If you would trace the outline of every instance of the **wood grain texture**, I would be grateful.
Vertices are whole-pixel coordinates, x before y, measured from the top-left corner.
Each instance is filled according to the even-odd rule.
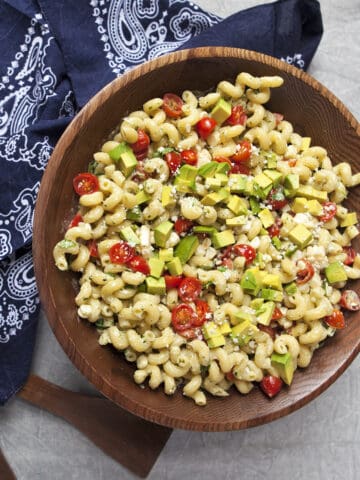
[[[218,47],[209,47],[176,52],[140,66],[112,82],[97,94],[77,116],[59,141],[43,177],[35,213],[34,234],[34,254],[36,275],[42,302],[55,335],[74,364],[104,395],[131,412],[148,420],[172,427],[196,430],[217,431],[241,429],[272,421],[301,407],[325,390],[346,368],[360,350],[360,314],[352,315],[347,327],[316,352],[309,368],[296,372],[294,382],[290,389],[285,389],[271,402],[256,388],[246,397],[234,392],[226,399],[209,398],[206,408],[199,408],[179,393],[169,398],[161,390],[140,389],[132,380],[133,367],[111,348],[100,347],[96,343],[97,334],[91,325],[78,319],[73,299],[76,293],[76,274],[58,272],[51,259],[52,248],[61,237],[75,209],[76,199],[72,189],[72,179],[75,174],[85,169],[93,154],[126,114],[141,107],[146,100],[170,91],[179,94],[185,89],[204,91],[214,87],[221,79],[233,80],[241,70],[257,75],[281,75],[285,81],[283,88],[274,90],[269,108],[282,113],[292,122],[296,131],[313,139],[313,144],[325,146],[335,164],[345,160],[352,164],[354,171],[359,171],[358,156],[360,149],[360,125],[340,101],[322,85],[305,73],[285,63],[262,54],[243,50]],[[359,212],[360,189],[351,192],[348,205]],[[358,288],[360,283],[354,281],[354,288]]]
[[[30,375],[22,390],[17,395],[21,398],[64,419],[79,430],[108,455],[139,476],[146,478],[173,430],[146,421],[127,412],[108,400],[103,398],[86,395],[64,389],[35,375]]]
[[[3,454],[1,450],[0,451],[0,479],[3,480],[16,480],[16,477],[14,473]]]

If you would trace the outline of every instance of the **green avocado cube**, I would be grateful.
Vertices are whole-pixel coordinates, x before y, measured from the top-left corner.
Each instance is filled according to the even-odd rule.
[[[285,253],[285,255],[287,258],[291,258],[293,254],[297,251],[299,247],[296,245],[291,245],[287,250]]]
[[[275,153],[273,152],[269,152],[262,150],[260,151],[260,155],[264,157],[266,166],[270,169],[276,169],[277,165],[277,157]]]
[[[272,187],[273,183],[273,182],[268,176],[263,173],[260,173],[254,177],[254,183],[262,190],[264,190],[268,188],[268,187]]]
[[[273,288],[280,291],[282,290],[282,286],[280,277],[279,276],[275,274],[265,273],[265,274],[262,279],[262,281],[263,285],[268,287]]]
[[[197,174],[202,177],[206,178],[210,177],[214,177],[214,176],[217,171],[219,163],[214,161],[212,161],[210,162],[205,164],[201,166],[198,170]]]
[[[136,245],[140,243],[140,241],[138,237],[135,233],[133,229],[129,226],[126,227],[121,229],[119,233],[120,233],[120,237],[128,243]]]
[[[234,343],[238,344],[239,346],[243,346],[247,344],[252,337],[253,337],[255,333],[259,331],[257,327],[248,320],[244,320],[244,321],[240,323],[233,327],[230,336]]]
[[[140,205],[147,202],[151,199],[151,196],[147,194],[142,190],[138,192],[135,197],[136,199],[136,205]]]
[[[218,232],[217,232],[213,234],[211,238],[213,246],[217,249],[223,248],[227,246],[231,245],[235,243],[235,239],[232,230],[226,230]]]
[[[278,302],[282,302],[283,298],[283,293],[280,291],[269,288],[264,288],[260,291],[260,295],[263,299]]]
[[[322,206],[319,202],[318,200],[312,199],[313,200],[308,200],[306,206],[309,213],[314,216],[318,216],[321,215],[322,211]]]
[[[287,197],[293,197],[297,192],[299,188],[300,184],[299,175],[297,174],[289,174],[284,177],[284,192]]]
[[[205,323],[202,328],[202,331],[205,339],[208,340],[211,338],[216,337],[221,335],[221,333],[218,325],[211,321]]]
[[[164,295],[166,292],[166,287],[165,280],[163,277],[157,278],[151,276],[147,276],[145,280],[147,292],[151,294],[158,295]]]
[[[256,311],[257,322],[263,325],[268,326],[271,322],[272,316],[275,308],[275,304],[272,300],[267,302],[263,302],[265,303],[257,310]]]
[[[210,338],[207,342],[208,346],[210,349],[215,348],[217,348],[225,345],[226,341],[224,336],[221,333],[221,335],[214,337]]]
[[[174,185],[176,186],[176,190],[183,193],[187,193],[192,191],[195,187],[195,180],[198,173],[198,169],[191,165],[185,164],[180,167],[177,175],[174,180]]]
[[[179,257],[174,257],[173,259],[168,262],[167,262],[166,266],[170,274],[174,276],[178,276],[182,274],[183,273],[183,269],[181,261]]]
[[[173,191],[173,187],[168,185],[163,185],[161,195],[161,202],[163,207],[165,208],[170,207],[174,207],[176,203],[176,199]]]
[[[247,176],[242,174],[230,174],[228,182],[228,185],[230,189],[231,193],[242,193],[245,191],[247,182]]]
[[[251,178],[247,178],[246,186],[244,192],[245,195],[249,196],[253,196],[256,194],[255,189],[256,191],[254,180]]]
[[[193,227],[193,232],[196,233],[203,233],[211,235],[215,233],[217,231],[215,227],[199,225]]]
[[[246,215],[248,212],[247,205],[246,201],[242,198],[236,195],[231,195],[228,200],[227,205],[228,208],[236,215],[241,215],[239,214]]]
[[[229,163],[225,162],[217,162],[216,161],[217,165],[216,173],[223,174],[227,174],[230,169],[230,167]]]
[[[261,221],[264,228],[266,229],[268,228],[275,223],[275,220],[272,214],[269,209],[265,208],[258,213],[258,215]]]
[[[224,321],[223,323],[219,325],[219,330],[222,335],[227,335],[231,333],[232,329],[229,323],[230,322]]]
[[[264,170],[263,172],[272,182],[274,186],[280,185],[279,184],[283,177],[282,173],[281,173],[276,170],[272,170],[268,169],[270,170]]]
[[[264,299],[262,298],[254,298],[250,303],[250,307],[253,309],[257,310],[261,307],[264,302]]]
[[[160,249],[159,252],[159,259],[165,262],[169,262],[170,261],[174,258],[173,249],[174,248],[169,248],[165,249]]]
[[[290,240],[296,244],[296,245],[302,249],[303,249],[312,241],[313,237],[311,233],[304,225],[299,224],[291,230],[288,235]]]
[[[218,125],[222,124],[231,114],[231,110],[232,108],[230,103],[226,101],[222,98],[220,98],[212,110],[211,113],[212,118],[215,120]]]
[[[273,236],[275,237],[272,237],[271,241],[274,246],[277,250],[280,250],[282,247],[282,243],[278,236]]]
[[[249,201],[251,210],[253,214],[258,214],[261,210],[261,208],[259,203],[254,197],[250,197]]]
[[[295,197],[291,206],[291,210],[295,213],[302,213],[307,212],[308,209],[307,204],[308,206],[308,201],[306,198],[302,197]]]
[[[259,291],[262,286],[262,280],[259,269],[256,267],[249,269],[245,270],[241,279],[240,284],[245,292],[253,295],[257,295]]]
[[[221,186],[225,186],[229,184],[228,183],[229,179],[227,175],[223,173],[216,173],[215,175],[215,179],[219,180],[221,184]]]
[[[175,248],[174,257],[178,257],[183,265],[190,259],[196,250],[199,244],[198,238],[196,235],[186,236],[186,237],[182,238]]]
[[[357,215],[356,212],[350,212],[352,213],[347,213],[340,223],[340,227],[348,227],[354,225],[358,223]]]
[[[136,158],[132,150],[129,145],[124,142],[122,142],[109,152],[109,155],[111,159],[118,163],[120,169],[126,178],[132,173],[138,163]]]
[[[174,225],[173,223],[169,221],[165,221],[158,225],[154,230],[155,244],[159,247],[165,248],[166,244],[166,243],[169,238],[172,231]]]
[[[330,263],[325,269],[325,275],[327,280],[330,284],[347,281],[348,278],[344,267],[343,264],[338,261],[337,261]]]
[[[245,215],[242,215],[238,216],[226,219],[226,225],[230,227],[234,227],[244,225],[247,223],[247,216]]]
[[[126,214],[126,218],[129,220],[134,221],[138,221],[141,219],[141,215],[142,213],[140,208],[138,207],[140,206],[136,206],[130,210],[127,210]]]
[[[205,180],[205,185],[208,189],[217,191],[218,190],[222,187],[221,180],[214,177],[207,177]]]
[[[159,278],[161,277],[164,270],[165,264],[165,262],[155,257],[153,257],[148,260],[148,262],[150,269],[150,274],[152,277]]]
[[[297,191],[297,195],[304,197],[308,199],[313,199],[317,200],[321,202],[324,202],[328,200],[328,196],[327,192],[323,191],[320,191],[308,185],[300,185],[300,186]]]
[[[217,205],[216,204],[224,201],[229,197],[229,193],[225,188],[221,188],[218,192],[214,192],[210,194],[205,195],[200,202],[204,205],[209,206]]]
[[[295,282],[294,282],[287,284],[285,287],[285,292],[289,295],[294,295],[297,291],[297,287]]]
[[[276,370],[283,381],[288,385],[292,383],[294,371],[295,371],[294,364],[293,360],[289,352],[284,354],[274,353],[271,356],[271,364]]]
[[[241,323],[245,321],[250,322],[252,322],[253,318],[253,316],[252,315],[248,313],[241,310],[241,309],[237,312],[236,312],[232,319],[232,321],[231,323],[235,325]]]

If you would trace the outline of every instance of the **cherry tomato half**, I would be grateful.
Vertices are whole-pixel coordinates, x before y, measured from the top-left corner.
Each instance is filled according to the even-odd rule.
[[[196,125],[196,129],[198,133],[202,139],[206,140],[209,136],[214,130],[216,126],[216,122],[213,118],[209,117],[203,117],[198,121]]]
[[[178,288],[179,297],[182,301],[191,302],[197,299],[201,293],[202,285],[198,279],[194,277],[187,277],[183,278]]]
[[[324,321],[330,326],[337,329],[343,329],[345,326],[345,321],[343,313],[339,310],[334,310],[332,314],[331,315],[324,318]]]
[[[164,275],[165,282],[166,286],[167,289],[178,288],[183,278],[182,276],[178,276]]]
[[[217,157],[213,158],[213,161],[220,163],[228,163],[231,168],[232,166],[232,164],[229,158],[225,157]]]
[[[72,228],[78,226],[80,222],[84,221],[83,220],[82,215],[79,213],[77,213],[73,218],[70,223],[68,228]]]
[[[113,245],[109,250],[109,255],[111,263],[120,264],[125,264],[131,260],[136,254],[136,251],[134,247],[130,246],[127,242],[122,241]]]
[[[177,118],[181,117],[183,113],[182,110],[183,102],[181,98],[175,94],[171,93],[168,93],[163,96],[163,103],[162,107],[167,116],[171,118]]]
[[[357,311],[360,310],[360,300],[358,294],[353,290],[344,290],[342,293],[340,300],[340,305],[347,310],[353,311]]]
[[[173,151],[165,154],[164,158],[169,168],[170,172],[174,175],[177,171],[181,165],[181,155],[177,152]]]
[[[210,307],[206,301],[200,299],[196,299],[198,300],[195,300],[195,304],[197,316],[197,320],[192,324],[197,327],[198,327],[202,326],[205,322],[206,321],[210,319],[211,313]]]
[[[236,153],[231,157],[231,161],[235,163],[240,163],[247,162],[251,155],[251,149],[252,151],[251,143],[247,140],[243,140],[238,143]]]
[[[189,329],[193,326],[193,322],[196,321],[196,317],[197,317],[196,313],[190,305],[185,304],[181,304],[177,306],[172,310],[171,318],[172,324],[175,331],[178,332],[184,331]]]
[[[311,280],[314,275],[315,271],[313,265],[307,260],[305,259],[301,259],[297,261],[297,265],[301,269],[297,271],[297,274],[296,283],[300,285],[304,284]]]
[[[329,221],[336,215],[337,211],[337,207],[336,203],[332,202],[326,202],[322,205],[323,209],[323,212],[321,216],[318,217],[320,221],[325,223]]]
[[[174,225],[174,229],[175,231],[178,235],[180,234],[188,231],[192,228],[193,224],[193,223],[191,220],[183,218],[179,218],[175,221]]]
[[[146,259],[139,255],[135,255],[135,256],[130,259],[130,260],[126,262],[126,264],[129,268],[135,272],[139,272],[144,274],[145,275],[149,275],[150,273],[150,268],[146,260]]]
[[[235,125],[245,125],[245,124],[247,120],[247,116],[242,106],[240,105],[236,105],[232,107],[231,114],[226,121],[226,124],[234,126]]]
[[[232,250],[235,255],[236,256],[240,256],[245,257],[245,261],[246,265],[252,263],[256,256],[256,250],[251,245],[243,244],[237,244],[233,245]]]
[[[353,264],[356,257],[356,250],[349,246],[347,247],[343,247],[343,249],[347,256],[346,257],[343,263],[346,265],[351,265]]]
[[[232,166],[230,170],[230,173],[236,174],[240,174],[249,175],[250,173],[250,167],[244,164],[236,163],[237,164],[232,164]]]
[[[89,252],[91,257],[97,258],[99,257],[97,244],[95,240],[93,239],[88,241],[87,246],[89,250]]]
[[[273,340],[275,340],[276,331],[272,327],[260,324],[257,325],[257,326],[259,330],[260,330],[268,334],[272,339]]]
[[[260,383],[260,387],[263,392],[270,398],[272,398],[279,393],[282,387],[283,383],[281,379],[275,376],[271,375],[267,375],[265,376],[264,376]]]
[[[274,321],[281,319],[284,316],[280,309],[277,307],[275,307],[275,308],[272,315],[271,320],[275,320]]]
[[[134,153],[136,154],[144,152],[147,154],[148,148],[150,144],[150,139],[146,132],[142,129],[138,129],[137,133],[138,135],[138,140],[134,143],[130,144],[130,146]]]
[[[268,233],[271,238],[279,236],[281,227],[282,226],[282,222],[280,218],[276,218],[275,221],[276,222],[267,229]]]
[[[183,150],[180,155],[181,155],[181,158],[184,163],[195,166],[196,164],[197,166],[198,157],[197,152],[194,150],[189,149],[187,150]]]
[[[272,206],[273,211],[274,210],[281,210],[289,203],[284,194],[284,191],[282,187],[276,187],[278,188],[273,188],[270,192],[267,198],[267,203]]]
[[[85,173],[81,173],[75,176],[73,180],[73,185],[75,192],[79,195],[90,194],[95,192],[99,190],[99,182],[97,176],[87,172]]]

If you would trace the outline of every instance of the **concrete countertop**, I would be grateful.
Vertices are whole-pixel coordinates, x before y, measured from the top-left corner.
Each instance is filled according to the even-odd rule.
[[[360,478],[360,357],[328,390],[308,405],[288,416],[269,424],[244,431],[219,433],[199,433],[175,430],[152,471],[148,480],[219,479],[260,479],[354,480]],[[136,477],[99,450],[81,434],[66,423],[15,398],[0,410],[0,445],[19,480],[92,480],[135,479]],[[336,94],[356,117],[360,120],[360,0],[321,0],[325,34],[308,72]],[[93,392],[92,388],[66,357],[49,328],[43,313],[40,319],[33,371],[41,376],[70,389],[83,392]],[[198,0],[197,3],[205,9],[224,17],[244,8],[264,3],[253,0]]]

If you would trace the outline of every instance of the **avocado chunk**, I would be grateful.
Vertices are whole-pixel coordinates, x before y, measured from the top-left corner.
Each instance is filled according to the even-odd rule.
[[[322,212],[322,206],[319,202],[318,200],[313,199],[307,201],[307,205],[306,206],[309,213],[314,216],[319,216]]]
[[[263,285],[277,290],[282,291],[282,287],[281,280],[279,276],[275,274],[266,273],[263,277],[262,281]]]
[[[202,177],[205,178],[214,177],[214,176],[217,171],[218,165],[219,165],[218,162],[212,161],[210,162],[205,164],[201,166],[198,170],[197,174]]]
[[[224,173],[215,173],[215,179],[220,180],[221,184],[221,186],[225,186],[227,185],[229,180],[228,176]]]
[[[262,190],[264,190],[270,186],[274,185],[273,184],[272,180],[262,172],[254,177],[254,183]]]
[[[211,112],[211,115],[218,125],[222,124],[231,114],[231,104],[223,99],[224,98],[220,98],[216,104]]]
[[[162,248],[166,246],[166,243],[169,238],[172,231],[174,225],[173,223],[169,221],[165,221],[160,224],[156,227],[154,231],[155,241],[156,245]]]
[[[192,256],[199,245],[199,241],[197,235],[185,236],[187,237],[182,238],[175,248],[174,256],[180,258],[181,264],[185,264]]]
[[[348,227],[354,225],[358,223],[357,216],[356,212],[350,212],[352,213],[347,213],[340,223],[340,227]]]
[[[272,300],[267,302],[263,302],[265,303],[257,310],[256,311],[256,315],[258,323],[267,326],[270,324],[271,320],[275,308],[275,304]]]
[[[209,348],[217,348],[225,345],[226,341],[224,336],[221,333],[221,335],[214,337],[210,338],[207,342]]]
[[[174,257],[173,252],[173,248],[169,248],[165,249],[160,249],[159,252],[159,259],[165,262],[167,262],[171,261]]]
[[[211,235],[215,233],[217,231],[215,227],[199,225],[193,227],[193,232],[196,233],[203,233]]]
[[[275,223],[275,220],[272,214],[269,209],[265,208],[258,213],[258,215],[261,221],[264,228],[266,229],[268,228]]]
[[[297,287],[295,282],[294,282],[287,284],[285,287],[285,292],[289,295],[294,295],[297,291]]]
[[[147,276],[145,280],[148,293],[156,295],[164,295],[166,292],[166,287],[165,280],[163,277],[157,278],[151,276]]]
[[[247,221],[247,216],[243,215],[239,215],[241,216],[238,216],[226,219],[226,225],[231,227],[242,226],[240,225],[245,225]]]
[[[227,203],[227,207],[236,215],[246,215],[248,212],[246,201],[242,198],[236,195],[231,195]]]
[[[280,250],[282,247],[282,243],[278,236],[273,236],[275,237],[272,237],[271,241],[274,246],[277,250]]]
[[[253,196],[258,195],[257,192],[257,188],[259,188],[257,185],[255,188],[255,184],[253,179],[251,178],[247,178],[246,186],[244,191],[245,195],[249,196]],[[271,186],[270,187],[271,189]]]
[[[230,174],[229,176],[228,185],[230,189],[231,193],[242,193],[245,191],[247,182],[247,176],[242,174]]]
[[[208,189],[216,191],[218,190],[222,187],[221,180],[214,177],[207,177],[205,180],[205,185]]]
[[[289,352],[283,354],[273,353],[271,356],[271,364],[277,371],[282,380],[288,385],[292,383],[294,371],[295,369],[293,360]]]
[[[156,278],[160,278],[163,272],[165,266],[165,262],[155,257],[153,257],[148,260],[148,262],[150,269],[150,274],[151,276]]]
[[[283,177],[283,175],[279,172],[275,170],[270,170],[264,170],[264,175],[266,175],[272,182],[274,186],[278,186]]]
[[[126,214],[126,218],[129,220],[133,221],[137,221],[141,220],[141,215],[142,213],[140,208],[138,207],[140,206],[136,206],[130,210],[127,210]]]
[[[206,195],[202,198],[201,202],[203,205],[210,206],[216,205],[216,204],[224,201],[229,197],[229,193],[226,189],[222,188],[218,192],[214,192]]]
[[[235,325],[241,323],[245,321],[250,322],[252,322],[253,318],[253,316],[252,315],[248,313],[243,311],[240,309],[233,317],[232,323]]]
[[[218,325],[211,321],[209,322],[207,322],[203,325],[202,330],[204,337],[207,340],[221,335],[221,333],[220,329]]]
[[[253,309],[257,310],[261,307],[264,302],[264,299],[262,298],[254,298],[250,303],[250,307]]]
[[[262,279],[263,275],[262,275],[257,267],[246,269],[241,279],[240,284],[245,292],[253,295],[257,295],[259,291],[262,286]]]
[[[232,329],[229,323],[229,322],[226,321],[219,325],[219,330],[222,335],[227,335],[231,333]]]
[[[176,276],[181,275],[183,272],[182,264],[180,259],[179,257],[175,257],[167,263],[166,266],[168,270],[171,275]]]
[[[249,200],[250,206],[252,213],[257,214],[261,211],[261,208],[259,202],[253,197],[252,196]]]
[[[246,320],[233,327],[230,335],[234,343],[238,344],[238,345],[242,346],[246,345],[256,332],[258,332],[258,328],[248,320]]]
[[[261,156],[265,158],[265,165],[270,169],[276,169],[277,165],[277,158],[276,153],[263,150],[261,150],[260,153]]]
[[[191,165],[185,164],[180,167],[178,175],[174,178],[174,184],[177,190],[184,193],[191,192],[195,187],[195,180],[198,173],[198,169]]]
[[[291,206],[291,210],[295,213],[303,213],[307,212],[307,204],[308,202],[306,198],[300,197],[295,197]]]
[[[151,198],[151,196],[147,194],[142,190],[138,192],[135,197],[136,199],[136,205],[139,205],[148,202]]]
[[[287,197],[293,197],[296,193],[299,188],[300,184],[299,175],[297,174],[289,174],[284,177],[284,192]]]
[[[211,238],[213,246],[217,249],[218,249],[231,245],[235,243],[235,239],[232,230],[225,230],[223,231],[217,232],[213,234]]]
[[[304,226],[299,224],[295,227],[289,232],[289,239],[295,243],[296,245],[302,249],[306,247],[312,240],[313,238],[311,232]]]
[[[129,145],[124,142],[122,142],[113,149],[109,153],[110,158],[116,162],[119,166],[122,173],[127,177],[132,173],[138,163],[136,158],[132,150]]]
[[[339,261],[337,261],[330,263],[325,269],[325,274],[327,281],[331,284],[345,281],[348,279],[345,268],[344,267]]]
[[[133,229],[129,226],[128,227],[122,228],[120,231],[120,237],[124,240],[131,244],[132,244],[136,245],[140,243],[140,241],[138,237],[135,233]]]
[[[269,288],[265,288],[260,291],[260,295],[263,299],[277,302],[281,302],[283,299],[283,293],[280,291]]]
[[[176,203],[176,199],[172,187],[168,185],[164,185],[162,188],[161,197],[161,202],[163,207],[165,208],[170,207],[174,207]]]
[[[304,197],[308,199],[313,199],[317,200],[321,202],[324,202],[328,200],[328,196],[326,191],[320,191],[308,185],[300,185],[296,193],[300,196]]]
[[[217,164],[217,168],[216,173],[223,174],[227,174],[230,169],[230,167],[229,163],[225,162],[216,162]]]

